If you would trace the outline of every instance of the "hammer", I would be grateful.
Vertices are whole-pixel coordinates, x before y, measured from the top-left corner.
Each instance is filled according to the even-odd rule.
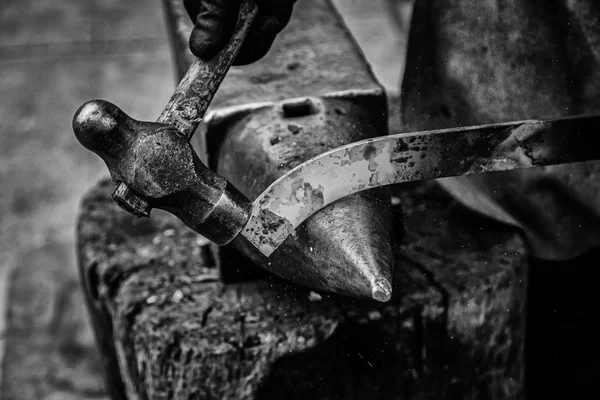
[[[152,208],[159,208],[174,214],[188,226],[216,244],[223,245],[234,239],[247,222],[252,203],[224,178],[210,170],[202,163],[189,142],[198,127],[216,92],[240,49],[258,11],[258,7],[253,0],[247,0],[241,5],[234,33],[229,43],[217,56],[208,61],[198,59],[191,65],[156,122],[146,122],[134,120],[113,104],[100,100],[94,100],[84,103],[77,111],[73,120],[73,127],[76,137],[83,146],[99,155],[105,162],[116,185],[112,198],[123,209],[138,217],[149,217]]]

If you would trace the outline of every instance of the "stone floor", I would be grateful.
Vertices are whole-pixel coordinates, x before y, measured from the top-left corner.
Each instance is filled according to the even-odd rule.
[[[160,1],[120,0],[1,0],[0,10],[0,399],[106,399],[92,337],[79,291],[74,248],[74,226],[81,195],[96,181],[107,174],[100,159],[83,149],[75,139],[70,126],[73,113],[84,101],[95,98],[110,99],[137,119],[151,120],[157,117],[175,87],[174,73]],[[390,93],[396,91],[402,70],[406,32],[410,7],[401,0],[334,0],[362,47],[376,74]]]

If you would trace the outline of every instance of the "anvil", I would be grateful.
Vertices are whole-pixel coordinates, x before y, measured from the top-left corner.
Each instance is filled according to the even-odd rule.
[[[113,195],[118,204],[138,216],[148,216],[152,207],[165,209],[178,217],[192,229],[220,245],[228,243],[239,235],[244,237],[264,255],[269,256],[307,218],[320,209],[350,194],[381,186],[412,181],[597,159],[596,152],[590,144],[600,117],[586,116],[544,121],[525,121],[424,132],[402,133],[360,141],[330,150],[301,164],[277,180],[252,202],[224,178],[205,167],[190,145],[189,140],[200,122],[212,98],[233,60],[256,13],[256,7],[248,1],[241,9],[236,32],[227,48],[209,62],[198,61],[194,63],[178,87],[157,123],[134,121],[111,103],[100,101],[88,102],[79,109],[74,119],[74,130],[81,143],[102,157],[118,185]],[[373,297],[380,300],[389,299],[390,289],[382,282],[379,292],[375,291]]]

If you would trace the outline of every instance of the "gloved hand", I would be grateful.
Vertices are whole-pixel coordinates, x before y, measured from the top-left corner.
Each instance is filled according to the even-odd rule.
[[[242,0],[184,0],[185,8],[195,24],[190,37],[190,51],[199,58],[206,60],[212,59],[228,42],[233,32]],[[233,65],[243,65],[252,63],[263,57],[269,50],[278,33],[285,27],[290,18],[295,0],[255,0],[259,7],[259,13],[255,20],[243,46],[235,60]]]

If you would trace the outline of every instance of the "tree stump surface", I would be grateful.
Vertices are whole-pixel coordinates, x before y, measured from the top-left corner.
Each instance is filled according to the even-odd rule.
[[[136,219],[121,210],[109,199],[113,184],[105,179],[84,197],[77,230],[79,267],[110,390],[114,399],[302,399],[457,398],[513,398],[522,396],[526,258],[523,240],[514,230],[478,216],[454,201],[433,182],[395,188],[393,203],[397,203],[397,226],[405,225],[402,243],[398,248],[394,280],[394,297],[387,303],[366,302],[325,294],[317,294],[273,277],[231,284],[222,284],[205,240],[166,213],[153,212],[152,219]]]

